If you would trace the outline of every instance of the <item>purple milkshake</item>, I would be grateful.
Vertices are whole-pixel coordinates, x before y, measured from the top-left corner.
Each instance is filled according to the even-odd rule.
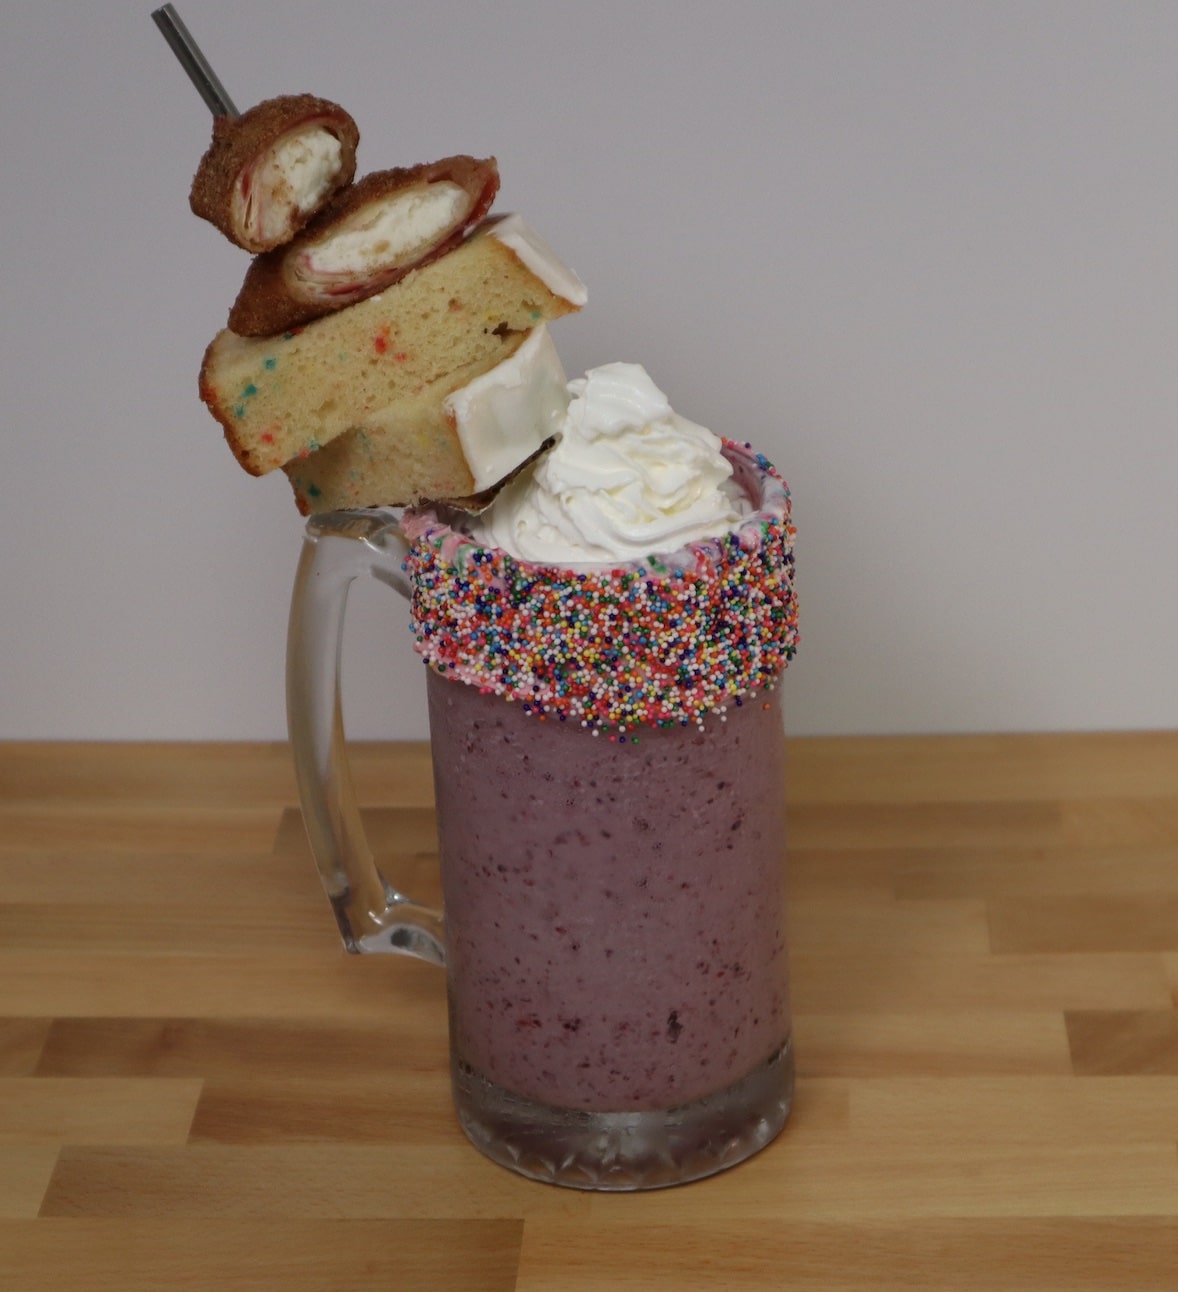
[[[426,658],[443,887],[456,1107],[465,1131],[485,1153],[527,1175],[583,1187],[629,1189],[694,1179],[740,1161],[772,1139],[786,1120],[793,1091],[783,907],[784,797],[783,732],[775,682],[797,645],[788,492],[763,457],[663,412],[639,412],[619,376],[599,425],[627,405],[606,435],[619,440],[641,426],[639,477],[664,485],[681,437],[708,436],[716,451],[670,481],[706,480],[668,509],[691,520],[658,555],[635,556],[594,510],[577,514],[579,486],[526,479],[486,523],[427,509],[404,519],[417,650]],[[634,527],[639,551],[655,552],[647,527]],[[651,425],[674,432],[664,444],[646,440]],[[532,501],[546,487],[561,507]],[[723,526],[700,511],[728,508]]]
[[[730,707],[725,723],[651,731],[629,747],[606,743],[567,723],[537,720],[520,707],[430,672],[428,686],[443,878],[454,1052],[460,1064],[507,1091],[553,1106],[594,1111],[635,1111],[684,1105],[731,1086],[781,1052],[790,1038],[781,893],[784,832],[781,714],[775,695]]]

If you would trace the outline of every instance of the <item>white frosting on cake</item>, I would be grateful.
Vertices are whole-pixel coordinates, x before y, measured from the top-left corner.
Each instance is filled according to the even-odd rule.
[[[565,373],[546,326],[539,324],[509,358],[445,398],[445,408],[454,425],[468,465],[474,477],[474,492],[480,492],[503,480],[558,430],[570,402]]]
[[[515,253],[526,268],[538,277],[552,293],[579,307],[584,306],[588,298],[586,286],[574,270],[565,264],[542,236],[518,214],[511,214],[490,219],[485,226],[488,232]]]

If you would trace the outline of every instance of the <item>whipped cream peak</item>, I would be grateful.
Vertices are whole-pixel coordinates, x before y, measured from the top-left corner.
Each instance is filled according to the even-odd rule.
[[[569,382],[569,389],[577,404],[570,408],[570,420],[575,420],[578,429],[589,438],[618,435],[635,426],[642,426],[672,417],[673,411],[667,397],[656,385],[641,365],[619,362],[592,369],[588,375]]]
[[[596,368],[568,385],[571,399],[553,449],[503,489],[490,508],[472,523],[471,534],[479,543],[503,549],[518,560],[558,566],[615,565],[677,550],[685,544],[719,536],[737,527],[750,505],[734,481],[719,436],[675,413],[664,394],[639,364],[615,363]]]

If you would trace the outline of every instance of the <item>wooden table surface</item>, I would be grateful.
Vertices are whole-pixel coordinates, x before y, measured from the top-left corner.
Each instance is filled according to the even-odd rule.
[[[398,956],[345,956],[303,840],[285,746],[0,745],[0,1289],[369,1289],[823,1289],[1174,1292],[1178,1272],[1178,733],[947,738],[812,739],[790,743],[791,919],[799,1092],[785,1135],[752,1161],[710,1181],[646,1195],[588,1195],[525,1181],[487,1162],[466,1144],[449,1111],[443,974]],[[355,771],[370,823],[411,893],[437,896],[428,760],[422,746],[358,746]]]

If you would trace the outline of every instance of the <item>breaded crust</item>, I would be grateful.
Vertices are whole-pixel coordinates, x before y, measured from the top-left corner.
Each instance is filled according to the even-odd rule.
[[[293,237],[339,190],[349,185],[354,177],[359,131],[351,116],[339,105],[309,94],[279,96],[262,102],[236,118],[221,116],[213,118],[213,138],[197,169],[190,192],[190,207],[196,215],[209,221],[235,244],[255,253],[268,251]],[[339,168],[315,207],[292,217],[290,223],[276,236],[262,241],[251,235],[234,216],[234,193],[241,177],[264,153],[288,133],[318,124],[336,136],[341,146]]]
[[[340,192],[290,243],[253,259],[228,318],[228,328],[242,336],[272,336],[314,320],[374,295],[454,248],[490,209],[499,188],[497,160],[458,155],[432,162],[371,173]],[[455,184],[465,192],[469,205],[422,243],[381,264],[370,274],[320,286],[308,285],[306,271],[308,254],[362,225],[367,210],[375,214],[382,205],[438,183]]]

